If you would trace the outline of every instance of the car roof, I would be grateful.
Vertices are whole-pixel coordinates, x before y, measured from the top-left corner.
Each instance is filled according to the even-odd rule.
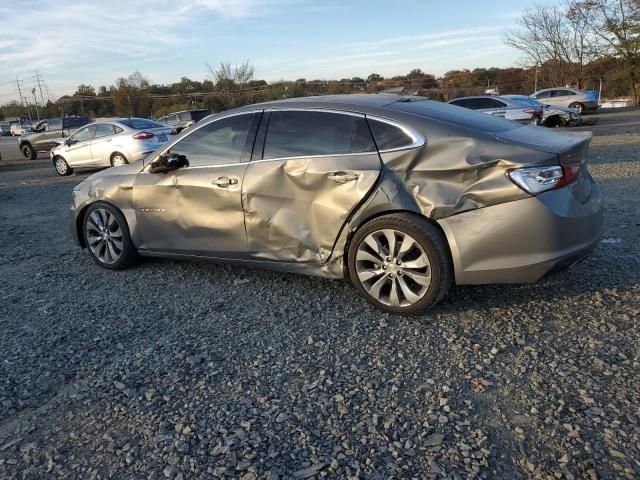
[[[340,95],[312,96],[270,101],[251,105],[254,107],[274,108],[281,107],[292,107],[296,105],[314,108],[323,107],[327,108],[334,107],[342,108],[345,106],[350,106],[356,110],[360,107],[383,107],[399,101],[428,100],[424,97],[378,94],[342,94]]]
[[[449,102],[457,100],[466,99],[485,98],[501,98],[501,96],[499,95],[490,95],[488,94],[486,95],[467,96],[463,97],[457,97],[449,101]]]
[[[581,90],[575,88],[569,87],[553,87],[549,88],[541,89],[533,93],[536,94],[542,92],[556,90],[567,90],[575,92],[581,92]]]

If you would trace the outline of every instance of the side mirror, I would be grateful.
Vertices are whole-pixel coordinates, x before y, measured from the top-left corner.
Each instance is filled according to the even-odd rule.
[[[161,155],[151,162],[150,167],[150,173],[164,173],[175,170],[181,168],[187,167],[189,163],[186,156],[173,153],[169,154]]]

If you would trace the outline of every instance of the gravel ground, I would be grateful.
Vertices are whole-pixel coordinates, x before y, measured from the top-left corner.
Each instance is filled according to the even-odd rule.
[[[150,260],[122,273],[102,270],[72,244],[66,223],[71,188],[83,177],[57,178],[48,160],[20,161],[14,143],[3,139],[0,146],[0,278],[2,282],[0,354],[0,478],[313,478],[556,478],[583,479],[640,477],[640,196],[640,111],[599,113],[590,155],[591,170],[606,195],[606,223],[603,239],[591,257],[573,268],[533,285],[457,287],[437,309],[414,319],[387,315],[369,306],[342,282],[212,264]]]

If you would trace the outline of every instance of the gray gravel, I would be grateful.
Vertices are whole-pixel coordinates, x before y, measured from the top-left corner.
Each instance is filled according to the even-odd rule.
[[[122,273],[102,270],[72,244],[67,228],[67,211],[71,189],[83,177],[58,178],[47,160],[21,161],[13,143],[0,142],[0,280],[2,284],[0,354],[0,478],[319,478],[630,478],[640,477],[640,195],[640,112],[599,113],[590,157],[591,170],[607,197],[605,241],[580,265],[533,285],[458,287],[433,312],[411,319],[386,315],[367,305],[343,282],[211,264],[150,260]]]

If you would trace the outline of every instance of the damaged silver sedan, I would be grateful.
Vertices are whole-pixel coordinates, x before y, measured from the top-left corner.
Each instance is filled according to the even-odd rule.
[[[211,116],[142,161],[96,173],[74,188],[71,223],[76,243],[85,248],[100,266],[116,270],[130,265],[140,256],[207,259],[350,280],[366,299],[383,310],[395,313],[416,313],[440,301],[453,284],[530,282],[582,260],[596,244],[603,223],[602,197],[585,164],[591,134],[550,131],[516,123],[418,97],[398,97],[382,95],[347,95],[286,100],[254,105]]]

